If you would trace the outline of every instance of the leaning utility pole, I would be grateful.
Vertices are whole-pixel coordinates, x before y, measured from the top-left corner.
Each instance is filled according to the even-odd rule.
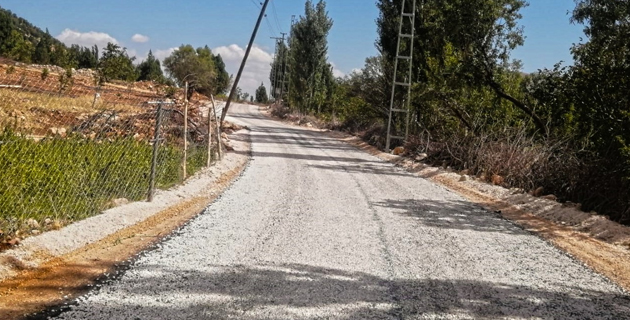
[[[392,139],[407,141],[409,128],[411,88],[413,71],[412,66],[412,61],[414,48],[416,0],[403,0],[399,28],[397,50],[395,59],[394,74],[392,81],[392,89],[387,133],[386,146],[385,150],[389,152]],[[392,134],[393,120],[394,113],[405,113],[406,115],[404,136]],[[406,99],[404,98],[399,108],[395,108],[396,88],[406,88]],[[412,12],[406,12],[406,2],[412,1]],[[408,69],[406,73],[402,70],[398,70],[401,65],[404,65],[405,61],[408,65]],[[403,81],[399,81],[399,73],[404,76]],[[408,25],[408,30],[403,26]],[[404,30],[409,33],[403,33]],[[406,52],[402,53],[403,49]]]
[[[231,102],[236,91],[245,66],[253,45],[255,39],[262,20],[265,14],[265,12],[270,0],[265,0],[263,5],[258,19],[254,29],[243,59],[240,67],[231,90],[227,101],[221,116],[221,127],[229,110]]]

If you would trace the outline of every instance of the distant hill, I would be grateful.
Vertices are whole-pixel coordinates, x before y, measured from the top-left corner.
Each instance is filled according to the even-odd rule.
[[[35,45],[44,37],[48,37],[53,45],[64,45],[60,41],[54,38],[40,28],[34,25],[25,19],[18,16],[9,10],[0,7],[0,40],[4,40],[5,40],[10,36],[11,30],[16,30],[20,32],[24,39]],[[1,39],[3,35],[5,38]]]
[[[0,57],[7,58],[11,60],[26,63],[31,63],[45,65],[55,65],[64,68],[95,68],[98,62],[98,49],[96,46],[89,48],[76,45],[68,47],[64,44],[50,35],[47,30],[44,31],[23,18],[19,17],[10,11],[0,7]]]

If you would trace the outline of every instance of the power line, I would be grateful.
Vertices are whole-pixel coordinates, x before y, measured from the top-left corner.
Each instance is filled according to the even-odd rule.
[[[282,33],[282,28],[279,20],[278,17],[274,2],[275,1],[271,0],[272,7],[272,11],[279,31]]]

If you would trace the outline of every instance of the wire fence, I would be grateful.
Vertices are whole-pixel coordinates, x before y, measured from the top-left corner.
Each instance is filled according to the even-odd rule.
[[[193,95],[188,104],[184,98],[184,91],[149,82],[139,83],[120,82],[97,85],[96,76],[91,70],[67,71],[56,67],[9,65],[0,65],[0,182],[0,241],[57,228],[127,202],[147,200],[151,201],[156,189],[166,189],[182,183],[189,177],[212,163],[219,146],[215,114],[203,96]]]

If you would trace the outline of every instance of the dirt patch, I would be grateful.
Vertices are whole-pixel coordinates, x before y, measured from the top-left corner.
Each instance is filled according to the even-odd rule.
[[[48,307],[62,305],[88,290],[99,277],[112,271],[116,266],[129,259],[144,249],[159,241],[198,214],[221,194],[243,170],[247,164],[246,156],[240,156],[244,160],[224,171],[213,181],[211,187],[202,190],[196,196],[187,198],[142,221],[123,228],[99,240],[62,255],[55,257],[53,249],[29,253],[29,260],[21,260],[18,256],[4,261],[5,266],[10,263],[13,268],[21,269],[15,275],[0,282],[0,319],[6,320],[21,319],[27,315],[43,310]],[[250,145],[248,141],[237,148],[243,154],[243,146],[250,150]],[[46,261],[41,263],[28,262],[35,260]],[[63,243],[57,246],[63,247]]]

